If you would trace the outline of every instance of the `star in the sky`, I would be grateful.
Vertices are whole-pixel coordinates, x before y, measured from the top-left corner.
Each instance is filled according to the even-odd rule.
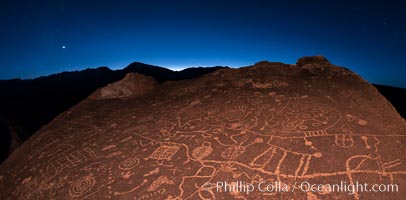
[[[63,44],[62,49],[66,49],[66,46],[64,45]]]

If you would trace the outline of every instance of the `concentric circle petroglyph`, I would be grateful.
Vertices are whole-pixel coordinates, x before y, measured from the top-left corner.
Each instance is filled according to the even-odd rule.
[[[135,157],[131,157],[133,158],[129,158],[123,161],[119,164],[119,168],[122,170],[129,170],[137,166],[140,162],[139,158]]]
[[[70,186],[69,193],[71,196],[76,197],[80,196],[86,193],[91,190],[95,183],[95,181],[94,177],[90,176],[85,176],[83,177],[78,179]]]

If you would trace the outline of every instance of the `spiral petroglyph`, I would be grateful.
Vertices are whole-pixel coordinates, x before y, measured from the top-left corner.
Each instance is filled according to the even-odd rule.
[[[72,197],[78,197],[86,193],[91,190],[95,183],[95,181],[94,177],[90,176],[85,176],[81,178],[74,181],[72,185],[70,186],[69,193]]]
[[[135,157],[131,158],[129,158],[123,161],[119,164],[119,168],[122,170],[129,170],[137,166],[140,162],[139,158]]]

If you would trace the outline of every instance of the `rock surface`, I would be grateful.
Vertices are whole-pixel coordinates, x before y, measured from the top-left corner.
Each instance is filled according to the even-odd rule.
[[[405,140],[406,123],[388,102],[371,85],[349,70],[332,65],[319,57],[299,61],[297,66],[263,61],[252,66],[238,69],[222,69],[195,79],[163,83],[136,95],[123,95],[128,98],[110,98],[121,96],[121,92],[108,92],[108,98],[89,98],[59,116],[39,131],[12,154],[0,167],[0,199],[233,199],[401,199],[405,198],[406,174]],[[341,184],[398,184],[399,192],[350,192],[325,190],[304,192],[302,182],[320,185]],[[217,182],[234,186],[230,191],[216,186]],[[262,191],[267,185],[274,186],[275,191]],[[115,91],[120,82],[106,87]],[[247,193],[249,184],[255,186],[254,191]],[[104,87],[97,94],[102,97]]]
[[[140,74],[136,73],[129,73],[121,80],[107,85],[107,86],[100,89],[93,93],[90,97],[92,99],[98,99],[119,98],[130,97],[141,96],[151,91],[156,88],[159,84],[154,78]]]

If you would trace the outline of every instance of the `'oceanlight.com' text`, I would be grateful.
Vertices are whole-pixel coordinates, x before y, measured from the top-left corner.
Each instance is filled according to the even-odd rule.
[[[291,185],[278,181],[270,182],[249,183],[242,181],[234,181],[230,182],[224,181],[219,181],[212,183],[207,183],[203,185],[203,189],[207,190],[211,190],[220,193],[234,193],[236,192],[249,194],[256,191],[265,193],[266,192],[270,193],[287,192],[293,192],[297,191],[301,192],[328,193],[341,192],[350,194],[350,195],[358,193],[367,192],[398,192],[400,187],[396,184],[391,184],[377,183],[373,184],[365,183],[361,183],[357,181],[353,183],[349,183],[345,181],[340,181],[339,183],[325,184],[313,183],[306,181],[300,182],[296,182]]]

